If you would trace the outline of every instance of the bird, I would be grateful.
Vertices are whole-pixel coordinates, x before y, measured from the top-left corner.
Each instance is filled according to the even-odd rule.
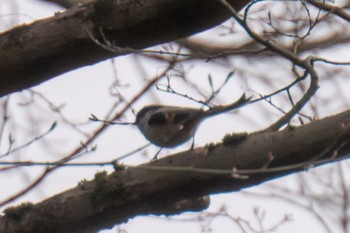
[[[196,131],[201,122],[209,117],[225,112],[236,109],[248,103],[251,98],[246,98],[244,93],[236,102],[226,105],[215,106],[207,110],[193,108],[162,105],[149,105],[144,107],[137,113],[135,123],[143,135],[147,139],[152,143],[162,148],[172,148],[180,145],[193,138]]]

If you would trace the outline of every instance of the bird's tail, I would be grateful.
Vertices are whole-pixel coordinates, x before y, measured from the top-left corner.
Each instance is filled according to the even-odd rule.
[[[233,110],[241,107],[245,105],[250,101],[252,97],[248,97],[248,99],[244,93],[237,101],[231,104],[227,105],[223,105],[215,106],[204,112],[205,116],[211,116],[219,114],[225,112]]]

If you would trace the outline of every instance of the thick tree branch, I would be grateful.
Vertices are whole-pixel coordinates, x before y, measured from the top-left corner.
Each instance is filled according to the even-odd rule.
[[[317,121],[295,128],[288,128],[282,131],[251,134],[245,138],[233,135],[225,138],[224,143],[188,151],[167,157],[144,165],[115,172],[111,175],[97,174],[95,181],[81,182],[79,186],[34,205],[24,205],[20,208],[4,211],[8,213],[0,219],[0,233],[20,232],[25,233],[60,232],[92,232],[124,222],[133,217],[140,215],[154,214],[158,215],[180,213],[183,209],[179,211],[174,203],[181,200],[194,198],[209,194],[235,191],[290,174],[339,159],[346,159],[350,151],[350,110],[343,113]]]
[[[307,2],[325,11],[331,12],[331,13],[336,15],[346,21],[349,21],[350,23],[350,14],[346,11],[345,7],[341,7],[330,4],[325,1],[309,0]],[[349,5],[346,6],[349,7]]]
[[[0,57],[0,96],[2,96],[34,86],[56,76],[83,66],[91,65],[106,59],[128,53],[127,48],[140,49],[189,36],[210,28],[221,23],[230,17],[229,13],[214,0],[203,1],[199,0],[149,0],[145,1],[133,0],[100,0],[89,3],[75,6],[50,18],[39,20],[31,24],[19,26],[9,31],[0,34],[0,46],[1,50]],[[102,34],[118,46],[126,49],[119,52],[111,52],[100,47],[91,39],[91,35],[98,39],[102,38]],[[230,4],[238,10],[248,3],[248,0],[230,0]]]
[[[95,0],[38,0],[41,1],[48,2],[57,4],[58,5],[65,8],[69,8],[76,5],[80,4],[89,3],[87,2],[92,2]]]

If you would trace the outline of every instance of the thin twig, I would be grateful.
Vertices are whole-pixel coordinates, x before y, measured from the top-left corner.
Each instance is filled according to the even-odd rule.
[[[1,202],[0,201],[0,206],[7,204],[13,201],[24,194],[28,192],[40,183],[50,173],[61,166],[60,165],[72,160],[83,151],[85,150],[86,146],[91,144],[94,140],[104,132],[110,125],[104,124],[94,132],[92,136],[83,142],[82,142],[80,146],[75,149],[69,154],[62,159],[59,160],[55,166],[51,167],[47,167],[43,173],[32,183],[28,186],[24,188],[10,197]],[[165,76],[168,71],[171,70],[176,62],[175,58],[162,73],[154,78],[127,104],[121,111],[117,113],[112,117],[111,121],[115,121],[121,117],[131,106],[133,104],[145,93],[160,79]]]
[[[33,143],[37,141],[38,141],[46,136],[51,132],[53,131],[57,124],[58,123],[54,122],[47,131],[40,135],[35,137],[26,143],[23,144],[17,147],[12,149],[10,147],[9,150],[4,154],[0,155],[0,158],[3,158],[17,151],[27,147],[31,145]]]
[[[258,42],[263,45],[270,50],[278,54],[300,67],[304,69],[306,73],[310,75],[311,81],[309,88],[300,100],[285,114],[278,120],[267,128],[266,127],[265,131],[275,131],[279,129],[284,125],[288,123],[306,104],[312,97],[316,92],[318,88],[318,76],[313,66],[313,61],[311,56],[305,59],[301,59],[295,54],[283,48],[270,40],[266,39],[259,35],[250,28],[247,22],[247,18],[251,5],[247,6],[244,14],[243,19],[239,15],[233,7],[225,0],[217,0],[229,10],[233,18],[244,28],[248,35]],[[257,1],[253,1],[254,3]]]

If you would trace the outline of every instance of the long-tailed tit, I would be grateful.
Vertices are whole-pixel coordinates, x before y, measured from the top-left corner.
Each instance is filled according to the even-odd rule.
[[[161,147],[175,147],[187,141],[193,137],[196,130],[200,123],[205,119],[212,116],[238,108],[249,102],[250,98],[246,98],[243,94],[240,99],[230,105],[218,106],[213,107],[208,110],[178,107],[172,106],[152,105],[142,108],[137,114],[135,123],[146,138],[152,143]]]

